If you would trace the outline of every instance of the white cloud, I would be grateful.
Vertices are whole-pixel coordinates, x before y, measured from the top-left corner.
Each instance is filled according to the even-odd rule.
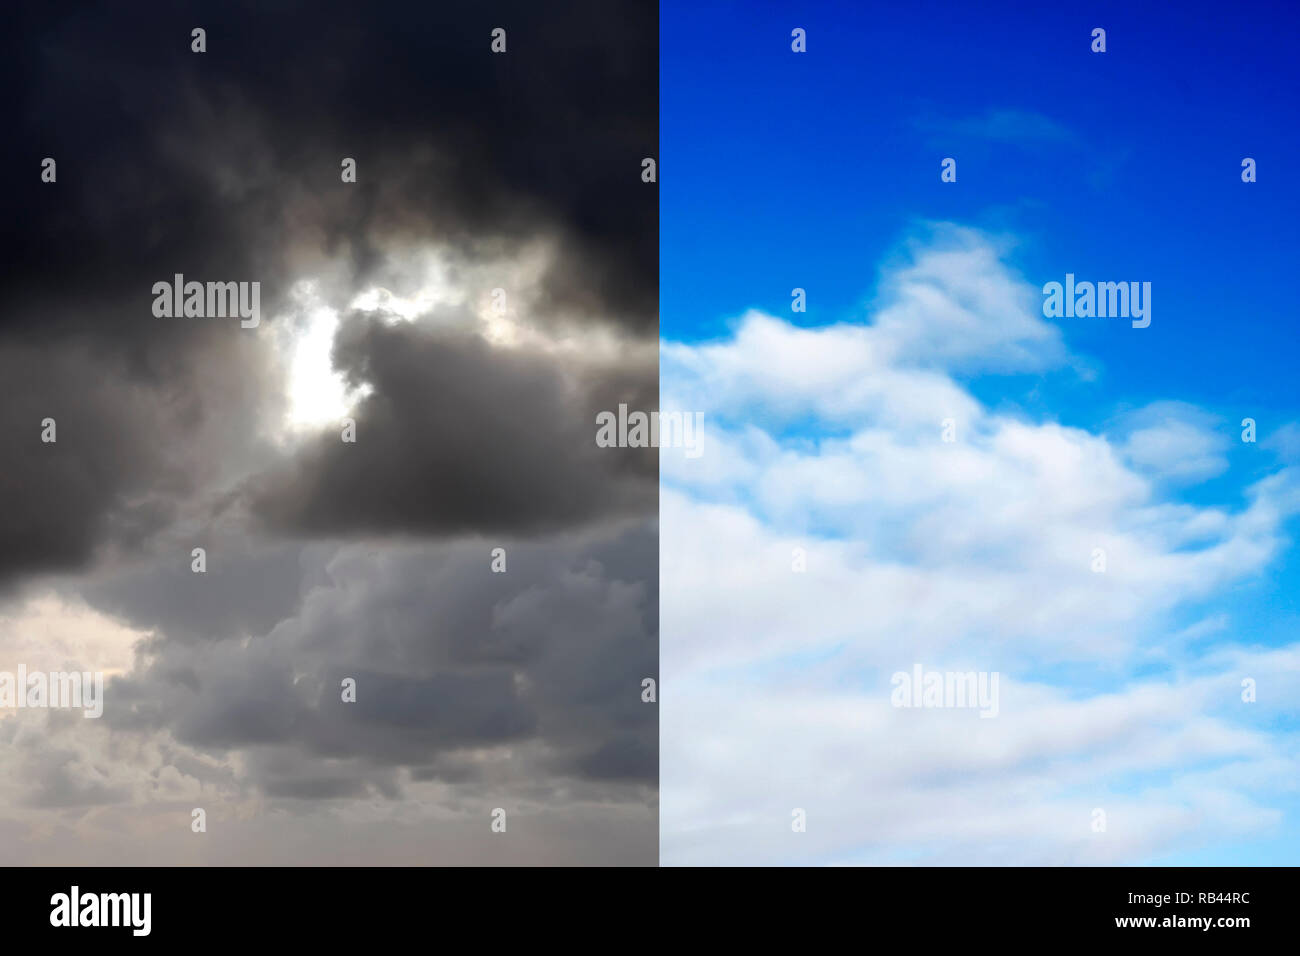
[[[663,406],[705,412],[705,456],[661,456],[662,845],[665,862],[1120,862],[1275,825],[1279,814],[1228,775],[1210,780],[1215,767],[1232,763],[1275,788],[1293,769],[1272,736],[1240,726],[1239,661],[1216,657],[1192,677],[1183,665],[1162,682],[1136,674],[1171,615],[1265,571],[1287,542],[1281,524],[1300,509],[1297,473],[1283,469],[1247,489],[1241,506],[1208,509],[1179,503],[1163,491],[1170,479],[1199,479],[1222,471],[1222,442],[1205,412],[1167,402],[1127,417],[1119,438],[988,409],[955,377],[961,373],[1042,370],[1068,359],[1056,330],[1034,309],[1035,291],[1001,264],[996,249],[972,232],[951,229],[882,280],[883,298],[871,324],[806,329],[751,312],[724,342],[663,344]],[[932,669],[999,671],[1003,676],[1001,716],[982,721],[974,711],[897,711],[889,705],[888,674],[918,662]],[[1044,681],[1063,668],[1105,678],[1106,690]],[[1098,805],[1108,812],[1108,832],[1093,834],[1089,813]],[[808,833],[791,833],[793,807],[809,809]],[[944,418],[955,419],[957,442],[942,441]],[[806,552],[806,573],[791,571],[796,547]],[[1105,573],[1093,571],[1095,548],[1105,552]]]
[[[1119,444],[1120,452],[1128,463],[1137,470],[1152,477],[1172,480],[1194,482],[1217,476],[1227,470],[1229,464],[1225,454],[1228,444],[1228,434],[1217,419],[1192,406],[1176,402],[1159,402],[1124,417],[1122,425],[1128,433]]]

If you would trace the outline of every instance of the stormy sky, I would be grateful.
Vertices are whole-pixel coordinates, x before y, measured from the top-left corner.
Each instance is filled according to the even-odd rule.
[[[0,429],[7,451],[0,481],[0,669],[104,671],[107,680],[101,720],[65,710],[0,710],[0,861],[8,864],[655,863],[657,848],[657,706],[640,698],[657,665],[657,463],[652,451],[595,447],[597,411],[657,406],[657,186],[641,181],[641,159],[657,156],[657,12],[654,4],[140,3],[114,9],[26,4],[14,12],[0,58],[7,98],[0,331]],[[188,281],[260,282],[260,324],[244,329],[237,317],[156,317],[151,288],[179,273]],[[192,809],[206,810],[207,833],[191,832]],[[506,572],[492,573],[492,549],[505,548]],[[356,703],[340,700],[343,679],[356,680]],[[490,830],[493,809],[506,810],[506,833]],[[192,549],[206,549],[206,572],[192,571]],[[506,30],[506,53],[490,51],[496,27]],[[341,181],[343,159],[355,159],[356,182]],[[206,52],[192,52],[194,28],[206,30]],[[56,160],[54,182],[41,179],[46,157]],[[56,441],[42,441],[44,420],[55,420]]]

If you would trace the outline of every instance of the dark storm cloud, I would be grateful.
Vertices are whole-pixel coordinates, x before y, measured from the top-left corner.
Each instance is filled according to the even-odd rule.
[[[178,273],[202,280],[260,281],[264,317],[285,306],[290,284],[324,261],[349,265],[327,281],[341,297],[393,272],[384,250],[433,241],[452,249],[456,262],[498,261],[540,238],[558,250],[533,293],[531,322],[589,321],[653,339],[657,316],[657,191],[640,180],[640,158],[654,153],[657,134],[655,4],[377,4],[157,2],[120,7],[26,4],[11,12],[0,53],[6,96],[2,255],[7,265],[0,288],[0,365],[0,436],[10,450],[0,522],[0,581],[21,572],[84,566],[104,542],[129,550],[175,518],[181,500],[211,475],[198,440],[228,460],[254,456],[257,416],[281,385],[220,320],[158,319],[151,314],[152,284]],[[539,467],[540,501],[557,509],[549,516],[510,487],[495,501],[454,490],[467,517],[550,525],[622,505],[627,493],[601,487],[599,477]],[[297,516],[278,506],[271,511],[308,529],[401,524],[411,488],[392,488],[396,503],[363,503],[358,518],[325,514],[332,495],[350,492],[357,477],[335,460]],[[417,394],[411,389],[373,401],[371,439],[398,440],[386,427],[413,423],[421,413],[391,404]],[[525,465],[487,446],[484,472],[463,461],[454,470],[493,483],[497,464]],[[59,420],[61,445],[27,453],[43,416]],[[415,530],[447,527],[443,517],[416,508],[409,517]],[[359,183],[341,184],[338,164],[345,155],[358,160]],[[508,54],[490,54],[490,30],[507,29]],[[40,160],[57,159],[58,183],[39,181]],[[190,52],[190,29],[206,28],[208,52]],[[200,383],[237,382],[238,395],[220,396]],[[454,436],[446,436],[461,453],[478,454]],[[577,434],[565,423],[557,441]]]
[[[655,708],[640,701],[641,679],[656,676],[656,591],[646,578],[619,578],[616,567],[654,568],[658,538],[651,527],[566,541],[506,543],[510,569],[504,574],[486,573],[489,548],[483,543],[424,545],[367,555],[363,546],[347,546],[329,564],[329,585],[312,589],[292,616],[247,642],[159,643],[148,648],[150,663],[108,685],[104,726],[121,732],[168,728],[180,743],[206,749],[253,748],[266,758],[250,766],[251,782],[270,793],[307,797],[318,787],[323,769],[312,758],[354,762],[348,772],[335,763],[319,793],[327,797],[354,792],[344,777],[375,787],[392,777],[374,773],[377,767],[408,767],[416,780],[474,781],[480,773],[457,753],[482,747],[544,741],[546,753],[534,768],[560,777],[652,785],[657,777],[657,718]],[[284,762],[271,759],[269,748],[283,749],[302,784],[284,780]],[[356,680],[356,703],[341,701],[344,677]],[[517,787],[526,769],[516,764],[509,777]]]
[[[657,135],[657,6],[592,2],[563,5],[464,3],[136,3],[129,9],[33,4],[20,8],[7,28],[3,57],[10,100],[5,183],[8,221],[0,251],[12,269],[2,292],[6,322],[11,325],[33,306],[53,315],[44,319],[131,338],[155,333],[146,321],[107,328],[72,304],[99,300],[144,302],[151,282],[174,272],[264,281],[273,294],[296,244],[348,249],[361,276],[376,265],[380,235],[435,236],[451,245],[556,235],[568,250],[543,283],[554,303],[653,332],[657,282],[657,191],[640,181],[640,159],[653,153]],[[59,160],[59,183],[43,185],[36,176],[42,156]],[[358,160],[359,182],[345,187],[338,176],[344,155]],[[507,29],[508,53],[490,54],[490,30]],[[208,53],[190,52],[190,29],[207,29]]]
[[[191,643],[237,639],[250,634],[264,634],[296,611],[308,589],[330,584],[322,566],[338,547],[327,543],[305,546],[298,542],[252,541],[241,535],[198,532],[187,538],[155,542],[153,554],[140,560],[115,562],[99,575],[75,580],[75,593],[100,610],[131,623],[137,630],[158,632],[155,640]],[[191,547],[204,546],[207,571],[201,575],[193,573]]]
[[[0,433],[7,451],[0,484],[0,584],[17,573],[76,568],[86,564],[103,541],[131,550],[175,519],[180,501],[193,493],[201,475],[218,473],[222,459],[234,460],[233,444],[249,445],[248,437],[230,433],[228,424],[249,422],[259,389],[259,358],[246,339],[213,336],[208,330],[202,347],[166,355],[162,379],[151,381],[133,376],[123,355],[98,349],[92,340],[79,336],[56,346],[40,347],[34,343],[0,343]],[[218,364],[230,371],[220,384],[175,381]],[[56,441],[42,442],[43,422],[52,419]],[[225,421],[212,410],[219,403]]]
[[[160,819],[151,836],[102,854],[116,836],[106,823],[88,843],[60,836],[68,861],[133,862],[164,843],[190,862],[188,810],[199,793],[293,810],[262,829],[255,809],[240,851],[252,860],[318,859],[349,839],[320,816],[336,805],[359,817],[413,789],[458,821],[456,858],[654,860],[657,709],[640,701],[641,679],[657,676],[657,457],[653,450],[596,448],[596,411],[656,407],[657,188],[640,182],[640,160],[657,152],[657,12],[654,4],[224,3],[25,6],[11,13],[0,48],[7,144],[0,291],[0,437],[8,453],[0,477],[0,586],[21,597],[36,573],[56,595],[22,620],[81,613],[81,601],[138,635],[133,668],[108,680],[102,720],[0,722],[0,758],[14,768],[11,806],[57,807],[66,821],[95,806],[100,820]],[[275,335],[298,317],[290,285],[308,277],[343,317],[332,360],[349,381],[370,390],[355,406],[357,444],[341,443],[337,427],[281,445],[285,379]],[[262,330],[250,332],[231,319],[155,318],[152,285],[177,273],[190,279],[261,282]],[[448,286],[468,304],[406,322],[347,309],[369,287],[420,288],[423,249],[445,259]],[[481,847],[487,793],[553,814],[548,830],[513,829],[509,847]],[[514,345],[488,344],[474,310],[491,288],[518,278],[508,319],[525,332]],[[408,858],[410,837],[438,844],[448,832],[398,831],[383,808],[366,823],[376,863]],[[342,157],[357,158],[359,183],[339,182]],[[506,28],[510,52],[493,57],[489,32]],[[39,182],[42,157],[58,159],[58,183]],[[190,28],[207,29],[208,53],[190,53]],[[495,546],[508,549],[508,574],[488,570]],[[58,443],[40,442],[42,418],[57,419]],[[342,678],[358,681],[357,703],[340,701]],[[207,572],[192,573],[190,550],[207,549]],[[243,858],[215,839],[201,851]]]
[[[562,359],[540,352],[493,348],[478,335],[432,316],[424,323],[389,325],[377,316],[355,313],[346,321],[335,343],[335,363],[354,385],[369,384],[374,391],[355,407],[356,442],[344,442],[337,431],[326,432],[290,466],[256,481],[250,490],[254,511],[274,528],[331,534],[344,531],[438,533],[548,530],[601,515],[653,511],[657,500],[657,458],[652,450],[601,448],[595,444],[597,410],[639,397],[653,403],[658,378],[655,365],[619,369],[614,383],[599,374],[575,374]]]
[[[0,470],[0,499],[7,505],[0,513],[0,579],[22,569],[39,571],[81,563],[103,534],[107,511],[115,506],[118,489],[136,485],[163,470],[160,455],[151,437],[154,410],[137,395],[119,394],[110,398],[111,386],[94,374],[94,363],[87,354],[50,355],[31,348],[0,350],[0,425],[6,440],[6,466]],[[42,422],[50,417],[62,442],[42,443]],[[147,511],[138,515],[146,523],[153,523]]]

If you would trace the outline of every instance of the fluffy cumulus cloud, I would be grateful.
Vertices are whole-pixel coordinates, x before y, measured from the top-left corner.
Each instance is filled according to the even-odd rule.
[[[0,432],[7,452],[0,485],[0,671],[81,669],[105,674],[103,718],[62,710],[0,709],[0,863],[654,863],[657,847],[657,710],[641,701],[641,680],[657,675],[657,461],[644,451],[595,447],[597,410],[657,405],[657,194],[639,175],[657,140],[655,10],[586,3],[566,8],[291,3],[151,4],[133,11],[17,9],[0,61],[13,95],[3,108],[15,149],[6,155],[5,279],[0,284]],[[238,318],[155,316],[153,285],[181,273],[186,280],[260,283],[260,323],[244,329]],[[507,55],[489,50],[495,26],[507,29]],[[194,807],[207,810],[208,834],[190,832]],[[508,811],[505,835],[488,827],[496,807]],[[40,158],[56,160],[56,181],[41,181]],[[191,52],[193,28],[206,29],[206,53]],[[356,680],[356,703],[341,701],[343,679]],[[356,160],[356,182],[341,180],[343,158]],[[206,572],[191,570],[195,547],[206,549]],[[492,572],[494,548],[505,548],[505,573]]]
[[[1300,646],[1260,647],[1237,631],[1232,615],[1202,611],[1276,567],[1287,547],[1286,524],[1300,509],[1300,474],[1280,460],[1218,504],[1189,504],[1175,491],[1225,471],[1228,430],[1211,413],[1174,401],[1125,412],[1090,429],[977,396],[975,387],[1014,372],[1075,374],[1057,327],[1043,320],[1037,292],[1006,264],[1004,250],[983,234],[946,225],[933,230],[881,275],[881,294],[867,320],[808,329],[752,311],[721,341],[663,344],[663,406],[704,412],[704,455],[694,459],[664,451],[661,503],[663,616],[663,856],[665,863],[1121,863],[1268,833],[1280,823],[1294,776],[1295,737],[1267,729],[1292,710],[1300,674]],[[894,674],[926,672],[998,674],[996,706],[981,708],[899,707]],[[1244,704],[1242,680],[1265,675],[1269,690]],[[796,808],[806,813],[806,833],[792,828]]]

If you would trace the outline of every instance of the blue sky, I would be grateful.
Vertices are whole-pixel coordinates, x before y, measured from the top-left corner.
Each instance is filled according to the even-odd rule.
[[[1033,427],[1030,441],[1051,442],[1055,424],[1071,429],[1070,454],[1095,437],[1125,465],[1113,480],[1146,482],[1140,507],[1106,503],[1115,534],[1174,510],[1186,524],[1143,560],[1172,562],[1209,545],[1225,515],[1238,519],[1221,559],[1241,569],[1200,587],[1161,579],[1133,586],[1131,617],[1111,621],[1123,649],[1114,654],[1036,653],[1030,640],[1009,660],[955,632],[943,653],[998,657],[1016,678],[1076,699],[1165,683],[1184,687],[1221,670],[1225,656],[1274,650],[1290,655],[1300,622],[1300,564],[1287,484],[1252,513],[1253,486],[1300,458],[1295,296],[1298,193],[1288,162],[1300,153],[1295,121],[1297,9],[1283,4],[1126,4],[978,5],[740,4],[664,2],[661,7],[661,320],[664,401],[702,395],[721,438],[709,478],[666,467],[664,485],[698,523],[705,507],[729,523],[752,518],[773,541],[791,533],[852,546],[862,509],[816,499],[820,484],[774,493],[791,455],[800,458],[800,481],[854,459],[833,443],[898,420],[894,412],[845,414],[792,377],[785,397],[776,367],[761,391],[762,363],[787,354],[853,355],[853,335],[820,352],[826,341],[791,333],[912,316],[915,303],[891,314],[895,289],[935,246],[936,222],[961,230],[963,276],[935,279],[958,301],[979,283],[992,282],[1012,297],[1073,272],[1079,279],[1150,281],[1153,324],[1139,331],[1115,319],[1045,319],[1060,343],[1020,322],[978,359],[944,364],[943,379],[979,405],[989,468],[1020,423]],[[1008,859],[1054,862],[1285,863],[1300,854],[1300,812],[1293,791],[1273,782],[1241,789],[1261,795],[1248,812],[1222,810],[1241,796],[1217,780],[1214,807],[1194,805],[1198,774],[1268,775],[1287,765],[1295,778],[1295,706],[1226,710],[1200,699],[1216,725],[1171,728],[1171,740],[1241,728],[1257,736],[1140,772],[1132,767],[1080,779],[1081,801],[1103,788],[1140,807],[1190,807],[1187,826],[1165,838],[1095,859],[1041,849]],[[806,689],[815,696],[873,671],[869,657],[842,657],[853,636],[829,633],[818,643],[681,672],[682,681],[713,688],[813,662]],[[908,559],[907,533],[882,514],[856,541],[886,564]],[[871,861],[923,852],[919,843],[859,854],[828,843],[805,855],[772,849],[771,861]],[[672,862],[674,814],[674,736],[665,686],[665,855]],[[1009,371],[995,367],[997,350],[1028,340],[1037,357]],[[674,671],[673,594],[670,578],[664,592],[664,670]],[[689,529],[675,539],[674,498],[666,507],[663,550],[669,557],[692,542]],[[1136,439],[1144,433],[1187,453],[1156,462]],[[750,309],[790,326],[753,325],[748,339],[740,330]],[[1242,444],[1239,421],[1258,421],[1259,443]],[[1220,809],[1225,819],[1252,820],[1231,834],[1209,819]],[[942,158],[957,159],[957,183],[940,182]],[[1241,183],[1242,158],[1257,160],[1258,183]],[[808,312],[791,313],[792,288],[807,289]],[[1108,31],[1104,55],[1089,50],[1094,26]],[[806,29],[808,53],[790,52],[794,27]],[[925,358],[913,356],[900,371],[913,376]],[[746,445],[748,427],[766,436]]]

